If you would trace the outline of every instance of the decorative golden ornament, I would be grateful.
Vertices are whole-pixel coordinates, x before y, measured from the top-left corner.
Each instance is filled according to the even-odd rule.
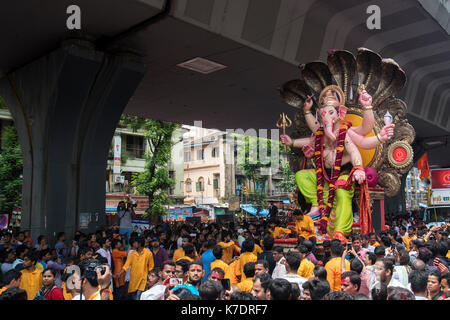
[[[391,166],[397,169],[401,169],[406,167],[410,165],[413,159],[413,155],[414,155],[412,147],[406,142],[402,140],[393,143],[389,146],[388,151],[388,160]]]

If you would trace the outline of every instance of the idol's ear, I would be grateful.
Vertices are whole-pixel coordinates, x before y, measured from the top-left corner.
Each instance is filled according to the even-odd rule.
[[[344,120],[345,117],[347,113],[347,107],[343,106],[345,105],[341,105],[338,107],[338,111],[340,120]]]

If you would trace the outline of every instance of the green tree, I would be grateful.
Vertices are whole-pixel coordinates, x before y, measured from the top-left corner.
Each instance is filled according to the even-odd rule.
[[[277,185],[283,190],[287,192],[295,192],[297,188],[297,186],[294,172],[292,171],[288,162],[287,162],[283,165],[282,170],[283,179]]]
[[[171,203],[167,193],[168,189],[175,185],[175,180],[169,177],[168,166],[171,157],[172,139],[172,135],[178,125],[173,123],[127,116],[123,115],[119,125],[126,126],[134,131],[144,130],[144,137],[148,144],[150,151],[145,153],[146,162],[144,171],[139,173],[134,173],[132,177],[132,183],[139,194],[147,195],[149,200],[149,211],[143,216],[147,218],[151,216],[158,218],[162,217],[166,212],[165,206]]]
[[[22,180],[21,176],[23,169],[23,164],[20,144],[18,138],[16,130],[14,126],[8,126],[4,128],[3,145],[0,155],[0,213],[11,213],[14,206],[21,206],[22,196]]]

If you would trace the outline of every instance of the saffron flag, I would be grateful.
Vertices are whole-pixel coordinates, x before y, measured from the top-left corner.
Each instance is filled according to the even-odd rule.
[[[426,153],[418,160],[417,165],[417,167],[420,171],[421,169],[420,179],[422,180],[425,178],[430,177],[430,171],[428,162],[427,157],[427,153]]]

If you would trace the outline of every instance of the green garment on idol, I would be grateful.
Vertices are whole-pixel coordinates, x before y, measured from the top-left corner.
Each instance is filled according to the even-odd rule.
[[[335,231],[340,231],[347,237],[352,230],[353,219],[352,200],[354,193],[353,185],[349,191],[342,188],[336,188],[332,209],[328,220],[327,229],[328,234],[333,238]],[[298,187],[307,202],[312,204],[314,206],[318,206],[317,191],[317,181],[315,168],[298,171],[295,176]],[[324,178],[324,205],[328,204],[328,182]],[[338,180],[347,180],[348,176],[346,173],[339,176]]]

